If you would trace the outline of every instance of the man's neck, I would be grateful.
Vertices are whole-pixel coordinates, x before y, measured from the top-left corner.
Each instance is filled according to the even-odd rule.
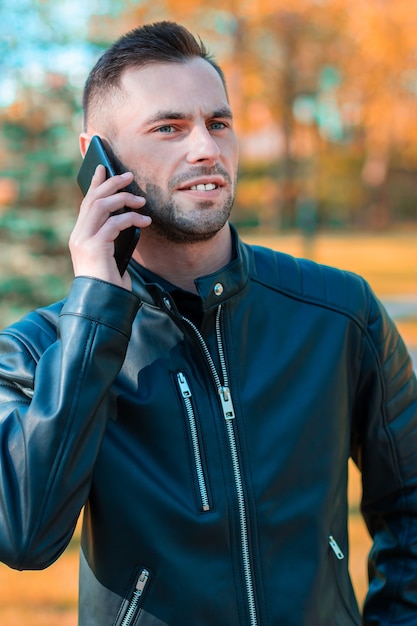
[[[133,255],[134,259],[143,266],[175,285],[193,293],[197,293],[194,281],[198,277],[212,273],[220,269],[232,260],[232,241],[230,228],[227,223],[211,240],[189,244],[181,244],[170,242],[157,236],[150,231],[143,229],[138,246]]]

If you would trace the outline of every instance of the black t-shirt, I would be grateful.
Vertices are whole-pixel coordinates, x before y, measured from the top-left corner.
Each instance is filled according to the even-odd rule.
[[[200,296],[176,286],[148,269],[138,264],[137,265],[139,272],[143,279],[148,283],[158,284],[171,295],[180,313],[192,322],[200,329],[203,313],[202,303]]]

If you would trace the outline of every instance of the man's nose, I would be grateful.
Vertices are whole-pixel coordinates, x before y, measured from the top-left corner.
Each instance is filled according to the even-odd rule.
[[[190,133],[188,139],[189,143],[188,158],[189,162],[193,163],[205,161],[212,162],[216,162],[220,154],[220,150],[217,143],[210,133],[206,126],[200,125],[202,126],[195,126]]]

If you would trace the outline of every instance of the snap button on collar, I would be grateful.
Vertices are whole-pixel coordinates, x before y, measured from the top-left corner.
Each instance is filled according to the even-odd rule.
[[[172,309],[172,306],[170,301],[168,297],[165,296],[163,299],[164,304],[167,309],[170,310]]]
[[[223,285],[220,283],[216,283],[213,290],[215,295],[218,296],[219,296],[223,293],[224,289]]]

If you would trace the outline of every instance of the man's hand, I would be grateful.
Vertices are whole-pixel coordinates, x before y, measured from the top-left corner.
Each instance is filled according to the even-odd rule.
[[[98,166],[92,179],[91,186],[82,203],[77,221],[70,237],[69,244],[75,276],[88,276],[95,277],[131,290],[131,281],[127,271],[121,277],[114,258],[114,242],[121,231],[131,226],[143,228],[151,224],[151,218],[137,212],[145,203],[145,199],[127,192],[119,191],[132,182],[133,174],[129,172],[106,179],[106,174],[104,166]],[[127,206],[132,211],[116,215],[111,214]]]

